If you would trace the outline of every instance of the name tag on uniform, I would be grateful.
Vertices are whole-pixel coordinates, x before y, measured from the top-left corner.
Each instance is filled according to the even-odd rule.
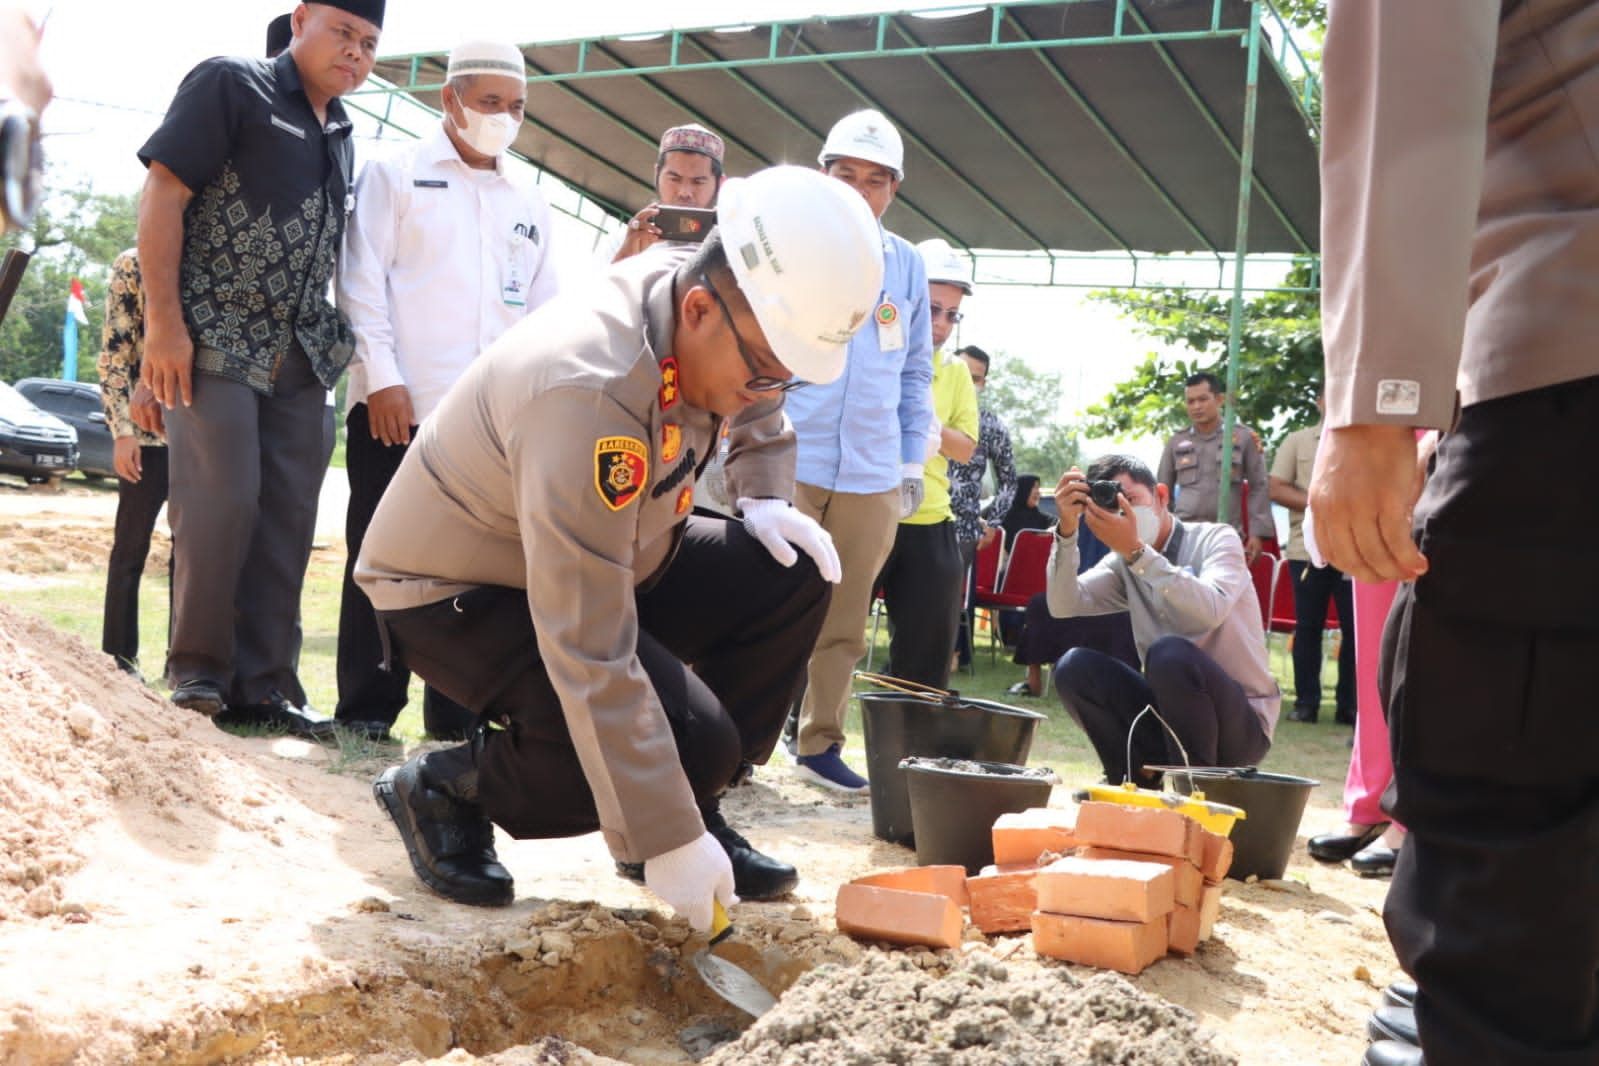
[[[294,125],[281,118],[275,114],[270,115],[270,121],[272,125],[293,135],[303,140],[305,139],[306,135],[305,131],[301,128]]]
[[[884,299],[874,314],[878,332],[878,345],[880,352],[901,351],[905,346],[903,323],[898,309],[892,300]]]
[[[414,179],[413,186],[421,188],[448,188],[448,181],[443,179]]]
[[[520,254],[520,239],[514,232],[508,242],[504,279],[502,287],[502,299],[507,306],[522,307],[526,306],[526,293]]]

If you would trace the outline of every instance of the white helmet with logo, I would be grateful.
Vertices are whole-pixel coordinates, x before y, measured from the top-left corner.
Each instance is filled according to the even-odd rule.
[[[886,167],[892,170],[897,181],[903,181],[904,148],[900,134],[890,121],[877,110],[863,110],[846,116],[838,121],[831,129],[818,157],[818,162],[825,168],[832,160],[845,157],[857,158]]]
[[[915,245],[922,259],[929,283],[944,283],[960,287],[966,295],[970,295],[974,289],[967,260],[963,257],[944,239],[932,238]]]
[[[818,385],[833,381],[842,373],[849,339],[870,317],[882,292],[883,266],[882,233],[866,202],[850,187],[810,169],[788,165],[768,168],[745,178],[728,178],[721,190],[717,210],[718,225],[729,266],[776,357],[796,377]]]

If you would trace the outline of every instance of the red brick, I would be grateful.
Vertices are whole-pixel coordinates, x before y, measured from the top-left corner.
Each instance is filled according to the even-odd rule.
[[[1048,808],[1033,808],[1022,812],[1002,814],[995,822],[992,835],[996,864],[1036,863],[1043,853],[1063,854],[1076,845],[1074,829],[1076,815],[1074,811]]]
[[[1183,955],[1192,955],[1200,941],[1201,911],[1197,906],[1178,905],[1170,915],[1168,937],[1168,947],[1171,952]]]
[[[1076,822],[1076,836],[1080,844],[1185,858],[1197,866],[1202,866],[1203,849],[1198,822],[1186,815],[1168,808],[1151,808],[1104,802],[1089,802],[1081,805]]]
[[[844,884],[838,890],[835,917],[839,929],[855,939],[876,940],[899,944],[954,948],[960,943],[963,925],[960,908],[948,897],[941,894],[913,892],[855,884]]]
[[[1016,872],[984,874],[967,879],[970,896],[970,913],[973,924],[985,934],[1028,931],[1037,901],[1035,884],[1036,868]]]
[[[1147,922],[1124,922],[1042,912],[1034,913],[1032,920],[1034,949],[1037,954],[1085,965],[1115,970],[1128,974],[1136,974],[1165,955],[1168,941],[1168,918],[1164,915]]]
[[[1222,890],[1219,884],[1207,884],[1202,893],[1200,908],[1199,938],[1202,942],[1211,938],[1213,927],[1219,913]]]
[[[1173,872],[1173,894],[1175,904],[1197,907],[1204,881],[1199,869],[1185,859],[1102,847],[1087,847],[1079,849],[1076,853],[1078,857],[1095,860],[1111,860],[1157,862],[1169,866]]]
[[[854,879],[852,883],[899,890],[944,895],[953,900],[957,906],[964,907],[969,903],[965,868],[958,865],[931,865],[890,870]]]
[[[1218,884],[1223,880],[1231,866],[1234,855],[1234,845],[1228,838],[1201,828],[1202,856],[1199,867],[1206,882]]]
[[[1173,876],[1170,868],[1162,863],[1094,860],[1074,856],[1061,859],[1041,869],[1036,876],[1038,910],[1121,921],[1146,922],[1169,913],[1174,907]]]

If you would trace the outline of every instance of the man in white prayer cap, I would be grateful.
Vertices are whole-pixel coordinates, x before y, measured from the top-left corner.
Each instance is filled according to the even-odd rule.
[[[526,100],[526,61],[517,45],[494,41],[468,41],[450,52],[439,128],[392,157],[367,163],[358,181],[337,283],[338,305],[351,321],[357,343],[347,391],[348,557],[352,566],[378,503],[405,454],[414,431],[476,357],[506,330],[558,293],[550,207],[529,176],[510,172],[505,155],[520,131]],[[384,658],[372,605],[354,583],[347,565],[341,605],[337,655],[338,723],[382,740],[406,703],[409,674],[379,668]],[[424,726],[436,738],[461,738],[474,727],[476,717],[429,688],[424,699]]]

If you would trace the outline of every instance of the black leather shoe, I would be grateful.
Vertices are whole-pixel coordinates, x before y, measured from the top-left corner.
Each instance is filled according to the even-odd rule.
[[[1322,862],[1337,863],[1349,860],[1379,838],[1389,823],[1383,822],[1368,827],[1361,833],[1352,835],[1330,834],[1313,837],[1308,842],[1307,849],[1312,858]]]
[[[213,682],[203,679],[192,679],[180,683],[173,691],[170,697],[171,702],[180,707],[214,718],[225,709],[225,699],[220,686]]]
[[[1369,1046],[1362,1060],[1362,1066],[1424,1066],[1424,1059],[1420,1048],[1400,1041],[1382,1040]]]
[[[1356,711],[1349,709],[1338,709],[1335,714],[1335,723],[1340,725],[1353,726],[1356,724]]]
[[[1318,720],[1318,708],[1296,706],[1290,712],[1288,716],[1289,721],[1315,724]]]
[[[424,781],[421,757],[385,771],[374,783],[374,796],[393,821],[406,848],[414,873],[431,889],[451,901],[474,906],[504,906],[513,902],[514,884],[511,874],[498,862],[493,843],[493,827],[476,805],[458,800]]]
[[[334,718],[335,727],[341,731],[374,743],[387,743],[393,740],[390,730],[390,723],[374,720]]]
[[[708,830],[727,851],[734,873],[735,891],[742,901],[762,901],[775,899],[790,893],[800,880],[794,867],[759,852],[749,845],[748,841],[725,824],[718,815],[707,816]],[[644,864],[618,861],[615,866],[618,875],[637,884],[645,884]]]
[[[1391,984],[1384,989],[1383,996],[1384,1005],[1414,1007],[1417,991],[1415,982],[1407,980],[1401,980]]]
[[[212,717],[218,727],[251,726],[280,730],[285,734],[316,741],[333,739],[336,728],[335,720],[307,708],[297,707],[279,693],[275,692],[266,700],[258,703],[226,707]]]
[[[1398,853],[1396,849],[1389,848],[1379,842],[1367,846],[1350,859],[1351,869],[1362,877],[1375,878],[1392,876]]]
[[[1368,1037],[1373,1041],[1399,1041],[1419,1048],[1419,1036],[1413,1007],[1405,1007],[1384,1005],[1377,1008],[1368,1020],[1367,1029]]]

